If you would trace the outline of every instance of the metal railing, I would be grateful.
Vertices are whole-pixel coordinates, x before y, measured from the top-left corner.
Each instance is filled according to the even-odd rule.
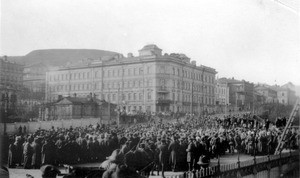
[[[219,164],[215,166],[206,168],[191,172],[185,172],[183,176],[185,178],[196,178],[219,177],[241,177],[251,175],[256,175],[261,172],[266,171],[264,172],[266,175],[262,177],[269,177],[272,168],[278,168],[277,172],[278,176],[284,174],[286,174],[294,170],[297,170],[295,174],[299,175],[299,151],[290,152],[285,153],[281,153],[278,155],[270,155],[259,158],[254,157],[254,159],[245,161],[228,164],[221,165]],[[284,171],[282,168],[284,165],[288,165]]]

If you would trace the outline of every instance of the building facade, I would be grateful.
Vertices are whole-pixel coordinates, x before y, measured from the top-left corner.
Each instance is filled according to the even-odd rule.
[[[3,118],[5,118],[8,123],[10,118],[11,122],[18,115],[17,110],[18,112],[18,99],[20,94],[22,90],[23,81],[22,76],[23,78],[23,66],[15,63],[14,62],[10,62],[8,61],[6,56],[2,57],[4,58],[0,58],[0,108],[1,106],[0,113],[1,120]]]
[[[87,60],[79,65],[67,66],[47,72],[46,77],[46,101],[51,102],[57,99],[59,95],[65,96],[69,96],[75,93],[79,96],[85,96],[91,93],[95,94],[99,99],[104,99],[109,102],[117,104],[120,108],[124,108],[128,112],[132,111],[165,112],[191,112],[196,113],[213,110],[215,103],[214,93],[215,87],[215,69],[201,65],[197,66],[195,61],[190,61],[190,59],[183,54],[174,54],[176,53],[162,55],[162,50],[155,45],[145,45],[139,52],[139,56],[133,56],[130,52],[126,58],[119,54],[111,59],[101,60]]]
[[[295,91],[291,90],[290,88],[280,87],[277,91],[277,98],[279,103],[286,105],[294,105],[296,102],[297,97],[296,96]]]
[[[216,82],[215,97],[216,103],[216,107],[218,112],[223,112],[223,113],[227,112],[229,104],[229,88],[227,84],[228,83],[223,83],[218,80]]]
[[[232,79],[222,78],[218,80],[220,83],[225,84],[229,87],[229,105],[231,109],[231,110],[242,111],[249,111],[253,109],[254,95],[254,84],[246,81],[244,80],[237,80],[233,78]]]
[[[264,102],[269,103],[276,103],[278,102],[277,97],[277,91],[270,88],[271,87],[263,86],[256,86],[255,89],[255,91],[259,93],[264,96]]]

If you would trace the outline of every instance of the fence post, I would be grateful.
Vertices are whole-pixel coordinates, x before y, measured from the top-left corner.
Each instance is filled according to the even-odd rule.
[[[289,163],[292,163],[292,158],[291,145],[289,148]]]
[[[254,153],[254,155],[253,162],[254,160],[253,173],[255,178],[257,177],[257,170],[256,165],[257,167],[256,160],[256,138],[254,140],[254,151],[253,149]],[[256,132],[255,131],[255,136],[253,137],[256,137]]]
[[[218,168],[217,172],[217,176],[220,177],[221,173],[220,166],[220,155],[218,155],[218,161],[217,170]]]
[[[279,177],[283,176],[282,175],[282,152],[280,149],[279,156],[280,156],[278,161],[279,165]]]
[[[238,149],[238,159],[237,163],[238,167],[237,174],[237,178],[241,178],[242,176],[241,177],[240,163],[240,153]]]
[[[267,177],[270,178],[271,166],[270,158],[269,149],[268,150],[268,154],[267,158],[268,158],[267,168],[268,174],[267,172]]]

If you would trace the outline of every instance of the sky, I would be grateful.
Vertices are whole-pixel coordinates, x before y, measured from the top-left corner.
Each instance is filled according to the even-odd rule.
[[[138,56],[138,50],[148,44],[155,44],[166,53],[184,53],[199,65],[204,65],[215,68],[218,73],[217,77],[231,77],[256,83],[262,83],[283,85],[289,81],[300,86],[300,76],[299,72],[300,60],[299,13],[270,0],[131,0],[28,0],[3,0],[1,4],[1,32],[0,55],[17,56],[28,54],[31,50],[44,49],[98,49],[118,52],[126,55],[130,52]]]

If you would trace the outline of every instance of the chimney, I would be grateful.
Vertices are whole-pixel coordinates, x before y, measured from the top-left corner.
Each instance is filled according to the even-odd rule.
[[[73,97],[75,97],[76,99],[77,94],[75,93],[74,92]]]
[[[7,62],[7,58],[8,58],[5,54],[3,57],[5,62]]]
[[[62,95],[58,95],[58,101],[59,101],[63,99]]]

